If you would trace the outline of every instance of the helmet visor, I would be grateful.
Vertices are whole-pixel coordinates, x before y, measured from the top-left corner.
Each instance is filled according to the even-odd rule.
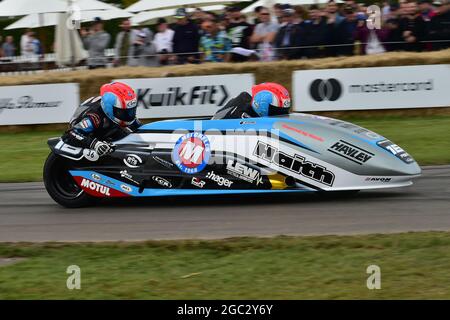
[[[275,116],[280,115],[289,114],[290,108],[280,107],[275,106],[271,105],[269,105],[269,110],[268,114],[271,116]]]
[[[132,108],[124,109],[114,107],[113,109],[114,117],[115,117],[120,120],[125,122],[129,122],[134,120],[136,116],[136,107]]]

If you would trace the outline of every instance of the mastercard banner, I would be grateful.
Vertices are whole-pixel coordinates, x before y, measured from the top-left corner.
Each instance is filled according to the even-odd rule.
[[[369,109],[425,108],[430,107],[442,107],[450,105],[450,95],[448,90],[450,81],[450,65],[445,63],[440,65],[429,65],[386,67],[358,68],[311,70],[297,71],[293,72],[293,83],[292,88],[294,100],[294,110],[299,112],[306,111],[360,110]]]

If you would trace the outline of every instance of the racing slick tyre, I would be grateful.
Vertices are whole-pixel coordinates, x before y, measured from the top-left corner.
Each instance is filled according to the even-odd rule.
[[[95,198],[88,195],[78,186],[69,172],[71,168],[71,161],[67,159],[54,154],[55,153],[50,153],[45,162],[43,174],[44,185],[51,198],[59,204],[68,208],[76,208],[88,206],[94,204]]]

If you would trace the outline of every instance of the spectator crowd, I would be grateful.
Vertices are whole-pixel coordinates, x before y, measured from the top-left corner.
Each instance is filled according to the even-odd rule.
[[[41,43],[37,38],[35,32],[30,29],[28,29],[22,36],[20,40],[20,51],[22,55],[26,57],[38,59],[43,52],[42,48]],[[0,35],[0,57],[6,57],[6,58],[15,56],[17,53],[17,49],[12,35],[6,36],[4,41],[2,41],[2,37]]]
[[[220,14],[199,9],[189,13],[183,8],[174,9],[175,23],[170,24],[163,18],[158,19],[153,31],[149,28],[133,28],[131,22],[127,19],[121,22],[121,30],[113,40],[105,29],[103,21],[97,18],[88,28],[81,28],[80,33],[84,46],[89,54],[88,64],[89,68],[105,67],[109,64],[104,50],[114,44],[113,66],[153,66],[173,64],[212,62],[223,62],[268,61],[286,59],[300,59],[351,55],[358,54],[377,54],[389,51],[423,51],[440,50],[450,47],[450,0],[419,0],[415,1],[405,0],[386,2],[379,6],[380,10],[379,23],[375,29],[368,24],[368,11],[366,5],[350,0],[338,4],[333,0],[329,0],[326,5],[294,6],[286,4],[275,4],[272,8],[256,7],[252,22],[236,7],[228,7]],[[41,45],[33,31],[29,30],[20,40],[21,55],[38,55],[42,52]],[[6,36],[0,47],[0,56],[8,57],[17,54],[12,37]]]

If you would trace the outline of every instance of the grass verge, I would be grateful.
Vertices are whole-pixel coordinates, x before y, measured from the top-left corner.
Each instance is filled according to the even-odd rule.
[[[240,238],[204,241],[198,240],[172,241],[158,241],[134,243],[66,244],[0,244],[0,256],[27,258],[12,265],[0,267],[0,299],[260,299],[450,299],[450,232],[424,232],[383,235],[260,238]],[[67,277],[66,270],[69,265],[78,265],[81,269],[81,290],[68,290],[66,286]],[[381,269],[381,290],[368,290],[366,286],[368,275],[365,271],[369,265],[378,265]]]
[[[450,116],[404,117],[377,117],[368,119],[358,118],[349,118],[348,120],[374,131],[390,139],[408,151],[421,165],[444,164],[450,163]],[[58,136],[62,133],[58,131],[32,131],[17,133],[0,133],[0,140],[0,177],[0,182],[11,182],[40,181],[42,177],[42,169],[45,159],[49,152],[46,141],[50,137]]]

